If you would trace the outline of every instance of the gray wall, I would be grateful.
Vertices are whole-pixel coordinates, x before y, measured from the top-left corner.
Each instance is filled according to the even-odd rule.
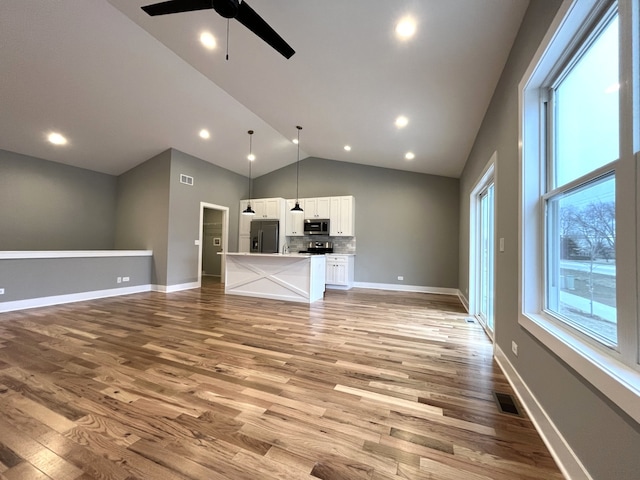
[[[170,149],[116,177],[0,150],[0,250],[153,250],[152,285],[171,285],[196,282],[200,267],[197,263],[198,248],[193,241],[199,237],[200,201],[229,207],[229,251],[237,250],[238,217],[239,200],[249,195],[247,178],[178,151]],[[180,172],[195,177],[195,185],[190,187],[179,183]]]
[[[198,247],[193,242],[199,238],[200,202],[204,202],[229,207],[229,251],[237,251],[239,208],[239,201],[248,195],[248,182],[247,178],[184,153],[177,150],[171,150],[170,199],[168,242],[167,285],[175,285],[196,282],[198,277]],[[189,186],[179,183],[180,173],[194,177],[194,186]]]
[[[147,256],[136,257],[126,256],[127,257],[61,258],[8,259],[0,260],[0,285],[5,288],[5,294],[1,297],[0,312],[3,308],[2,302],[8,302],[60,295],[65,295],[150,285],[151,257]],[[117,283],[117,276],[128,276],[130,280],[124,283]]]
[[[115,238],[115,248],[130,250],[153,250],[153,264],[151,282],[156,285],[166,285],[167,274],[168,228],[169,206],[169,180],[171,161],[171,151],[168,150],[137,166],[118,177],[117,188],[117,220]]]
[[[517,245],[518,223],[518,84],[560,4],[559,0],[532,0],[480,130],[460,181],[460,290],[464,293],[468,290],[469,226],[469,194],[494,151],[498,152],[496,192],[497,196],[496,237],[505,239],[505,252],[496,254],[496,342],[540,402],[595,480],[610,480],[637,479],[640,471],[640,426],[620,411],[572,370],[518,325],[518,258]],[[519,357],[512,356],[511,340],[518,342]]]
[[[0,250],[107,250],[114,248],[116,177],[6,151],[0,149]]]
[[[356,258],[355,265],[355,282],[365,282],[448,288],[458,288],[458,247],[459,183],[457,179],[361,165],[317,158],[308,158],[300,162],[300,198],[326,196],[353,195],[355,199]],[[296,165],[292,164],[279,170],[257,178],[254,183],[254,198],[274,197],[296,198]],[[405,276],[403,281],[396,280],[398,275]]]

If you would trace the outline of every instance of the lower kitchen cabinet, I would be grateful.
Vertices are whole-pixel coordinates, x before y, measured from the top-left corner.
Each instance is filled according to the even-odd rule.
[[[348,289],[352,288],[354,280],[354,260],[355,256],[351,254],[326,254],[326,284],[327,288],[342,289]]]

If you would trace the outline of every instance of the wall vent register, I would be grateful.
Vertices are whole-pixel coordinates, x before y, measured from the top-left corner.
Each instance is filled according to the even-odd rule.
[[[180,174],[180,183],[192,186],[194,185],[194,178],[191,176],[189,176],[184,174]]]

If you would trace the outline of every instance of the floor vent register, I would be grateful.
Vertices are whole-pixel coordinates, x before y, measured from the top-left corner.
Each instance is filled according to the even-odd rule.
[[[502,413],[523,417],[517,405],[515,400],[512,395],[502,393],[494,392],[494,396],[499,410]]]

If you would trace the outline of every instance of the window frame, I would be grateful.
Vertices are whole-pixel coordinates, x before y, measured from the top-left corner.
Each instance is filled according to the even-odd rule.
[[[634,419],[640,423],[640,330],[638,318],[640,291],[636,275],[640,264],[636,242],[640,235],[639,209],[637,195],[640,185],[638,173],[640,134],[638,130],[639,119],[638,78],[632,74],[638,70],[640,44],[639,39],[640,0],[623,0],[604,2],[596,0],[565,0],[562,5],[519,85],[519,109],[520,199],[518,247],[519,259],[519,324],[552,352]],[[614,169],[616,185],[616,257],[630,260],[617,263],[616,282],[618,341],[617,349],[613,350],[552,316],[546,310],[546,274],[545,245],[547,232],[545,215],[548,173],[546,162],[548,155],[547,107],[549,79],[559,77],[582,47],[587,33],[593,29],[595,20],[604,19],[613,3],[617,3],[619,21],[620,109],[620,158],[567,184],[574,187],[589,178],[594,178]]]
[[[545,247],[544,260],[544,277],[543,275],[544,288],[543,313],[558,322],[567,327],[572,329],[574,334],[579,336],[583,341],[588,342],[595,348],[602,349],[605,353],[609,353],[619,358],[620,333],[617,327],[616,340],[615,344],[608,342],[605,338],[599,339],[597,335],[591,335],[583,330],[583,328],[577,325],[572,321],[566,321],[562,319],[559,312],[555,312],[549,308],[547,294],[549,273],[548,268],[548,260],[546,251],[548,247]],[[596,169],[562,186],[542,194],[541,200],[542,200],[545,217],[547,216],[549,201],[582,186],[588,185],[589,183],[608,176],[612,174],[615,180],[617,177],[617,159]],[[548,227],[548,223],[545,218],[545,222],[543,233],[544,239],[548,240],[550,233]],[[616,267],[618,263],[616,254]]]

